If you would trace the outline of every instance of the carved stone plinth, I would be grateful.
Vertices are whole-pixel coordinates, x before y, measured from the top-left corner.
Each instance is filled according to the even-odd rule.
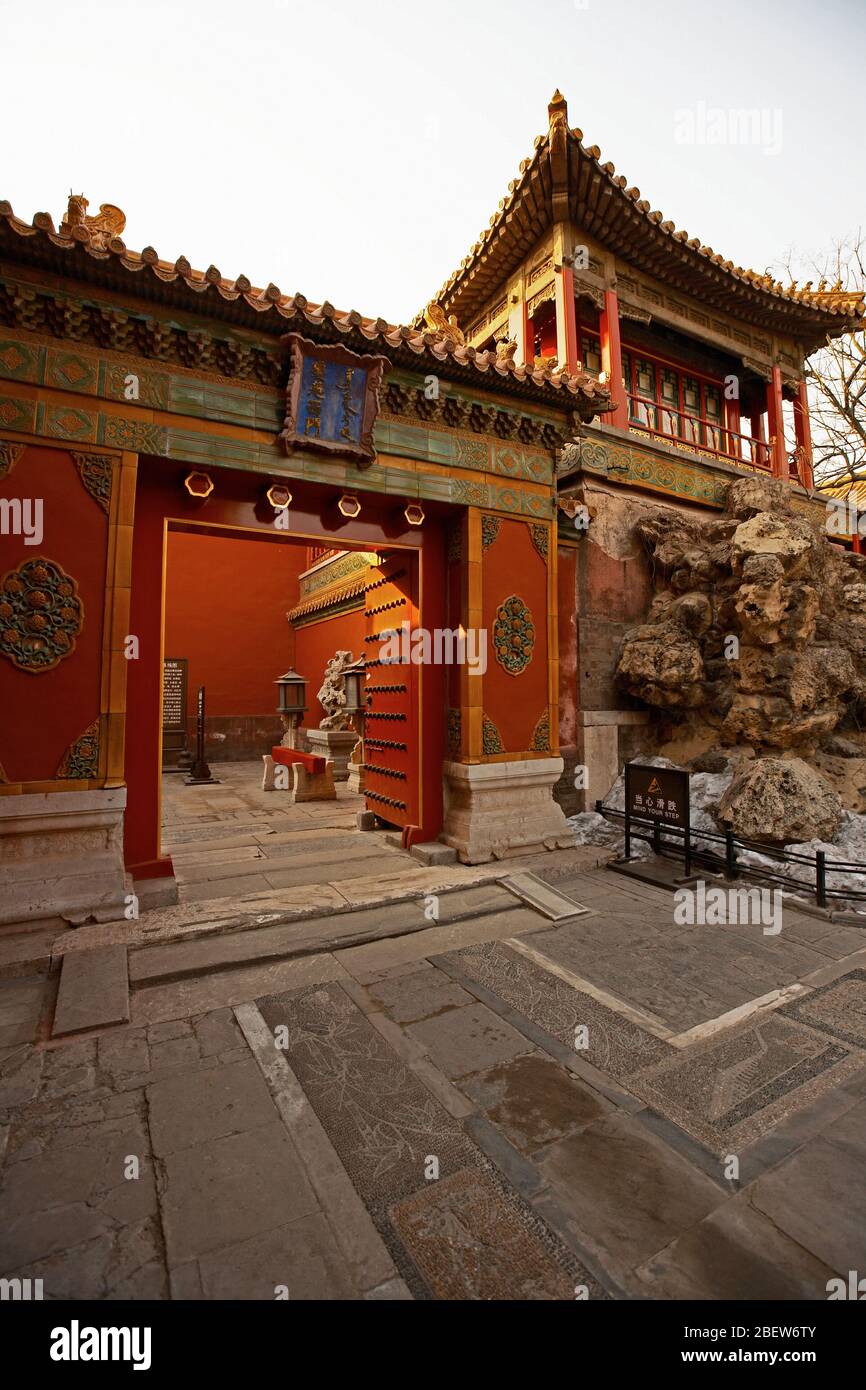
[[[20,794],[0,798],[0,924],[58,918],[77,924],[90,920],[105,921],[124,918],[126,895],[134,891],[123,860],[123,818],[126,801],[126,788],[99,790]]]
[[[470,765],[452,762],[444,763],[445,818],[441,841],[455,849],[462,863],[480,863],[521,853],[573,846],[574,841],[561,808],[553,799],[552,790],[563,770],[561,757]]]
[[[352,730],[328,730],[308,728],[306,732],[307,738],[307,750],[312,754],[324,757],[333,761],[334,767],[334,781],[338,783],[349,781],[349,758],[358,740],[357,734]]]

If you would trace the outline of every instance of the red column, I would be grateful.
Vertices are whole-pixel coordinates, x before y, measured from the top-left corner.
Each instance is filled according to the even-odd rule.
[[[767,408],[769,436],[773,440],[772,455],[772,471],[774,476],[787,480],[789,476],[788,460],[785,445],[782,394],[781,371],[778,366],[773,366],[771,380],[767,385]]]
[[[556,291],[557,347],[558,364],[572,374],[577,371],[578,351],[576,313],[575,305],[573,271],[570,267],[562,266],[556,275],[555,287]]]
[[[604,290],[604,306],[599,316],[601,355],[614,409],[604,417],[610,423],[624,429],[628,429],[628,404],[623,381],[618,299],[616,291]]]
[[[735,458],[740,458],[740,440],[738,436],[742,433],[738,401],[734,399],[724,398],[724,413],[726,432],[726,442],[723,446],[726,453]]]
[[[812,462],[812,445],[807,390],[805,380],[798,383],[797,396],[794,406],[794,416],[796,440],[802,462],[802,475],[801,480],[804,486],[811,489],[813,485]]]

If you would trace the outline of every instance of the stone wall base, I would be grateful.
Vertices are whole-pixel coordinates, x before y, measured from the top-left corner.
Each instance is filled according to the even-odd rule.
[[[124,917],[125,896],[132,891],[132,882],[125,870],[123,856],[123,817],[126,800],[126,787],[102,790],[58,792],[0,797],[0,925],[59,917],[75,925],[91,920],[105,921]]]
[[[552,789],[564,770],[562,757],[480,764],[444,763],[445,820],[441,841],[455,849],[461,862],[473,864],[544,849],[571,848],[574,842],[561,807],[553,800]]]

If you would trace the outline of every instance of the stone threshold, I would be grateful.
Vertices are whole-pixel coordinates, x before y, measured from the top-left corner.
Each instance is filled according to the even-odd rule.
[[[334,930],[332,916],[306,919],[307,932],[303,932],[303,923],[282,922],[238,934],[134,948],[129,953],[129,978],[132,991],[255,965],[266,965],[345,950],[430,930],[431,925],[450,925],[516,911],[515,897],[492,882],[486,894],[482,884],[462,895],[459,888],[441,894],[442,915],[435,923],[425,916],[422,899],[420,903],[389,903],[383,908],[364,908],[340,916],[347,918],[345,931]],[[451,911],[447,899],[453,893],[463,898]]]

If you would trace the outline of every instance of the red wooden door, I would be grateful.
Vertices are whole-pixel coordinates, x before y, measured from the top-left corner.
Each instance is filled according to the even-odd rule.
[[[368,584],[365,596],[367,630],[365,638],[366,672],[366,707],[364,751],[366,807],[382,819],[402,829],[419,823],[418,665],[404,659],[411,654],[411,634],[417,626],[417,562],[414,553],[406,551],[383,555],[376,577]],[[390,660],[398,643],[389,635],[398,633],[401,661]]]

